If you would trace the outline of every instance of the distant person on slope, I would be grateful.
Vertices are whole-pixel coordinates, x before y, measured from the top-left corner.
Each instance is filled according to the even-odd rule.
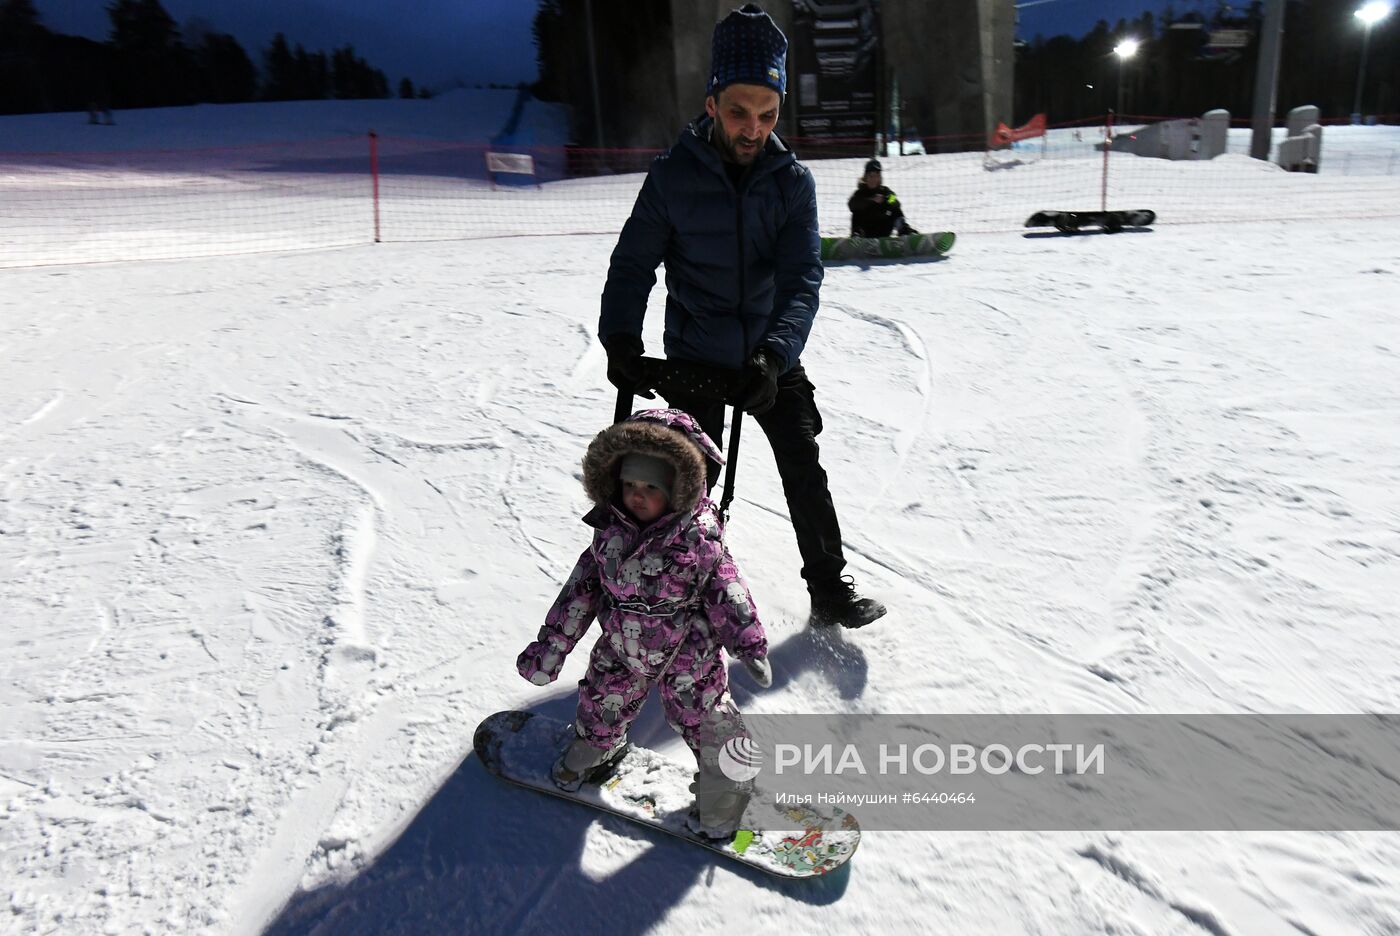
[[[847,202],[852,215],[852,236],[881,237],[918,233],[906,220],[897,197],[882,181],[882,165],[877,159],[871,159],[866,163],[863,177],[859,180],[857,189]]]

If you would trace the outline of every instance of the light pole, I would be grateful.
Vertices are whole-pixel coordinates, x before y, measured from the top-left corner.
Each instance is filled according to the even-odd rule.
[[[1130,38],[1122,41],[1114,47],[1113,52],[1118,56],[1119,64],[1118,73],[1117,106],[1118,113],[1122,115],[1124,108],[1124,63],[1136,54],[1140,46],[1140,41]]]
[[[1358,74],[1353,113],[1353,122],[1359,124],[1361,119],[1362,95],[1366,61],[1371,31],[1374,24],[1387,16],[1391,10],[1390,4],[1381,0],[1374,0],[1354,12],[1354,16],[1364,23],[1363,45]]]

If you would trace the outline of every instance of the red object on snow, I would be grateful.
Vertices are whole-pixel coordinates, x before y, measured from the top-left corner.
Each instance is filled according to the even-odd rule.
[[[993,145],[1008,145],[1014,142],[1042,136],[1046,133],[1047,119],[1045,113],[1035,115],[1032,119],[1022,126],[1014,129],[1009,127],[1004,123],[999,123],[993,135],[992,141]]]

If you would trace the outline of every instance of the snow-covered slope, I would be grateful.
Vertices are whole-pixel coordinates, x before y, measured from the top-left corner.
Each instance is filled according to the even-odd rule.
[[[340,100],[272,102],[143,109],[116,112],[114,125],[90,125],[85,111],[0,117],[0,153],[75,153],[162,149],[187,149],[305,141],[365,133],[372,129],[383,136],[398,136],[459,142],[486,142],[506,128],[517,98],[515,90],[448,90],[430,99]],[[530,100],[521,122],[532,131],[539,145],[563,145],[567,140],[567,124],[562,107]]]
[[[583,236],[350,248],[342,251],[0,271],[0,882],[0,930],[18,933],[232,932],[419,933],[800,931],[1174,934],[1377,933],[1400,929],[1400,838],[1393,834],[869,833],[848,874],[809,885],[782,885],[715,861],[704,852],[496,782],[468,754],[474,724],[496,709],[527,706],[568,718],[582,651],[546,691],[522,682],[512,667],[586,538],[577,462],[613,406],[593,328],[612,238]],[[748,432],[730,537],[768,624],[778,685],[763,693],[735,680],[740,707],[757,712],[1393,712],[1400,699],[1399,321],[1392,307],[1400,265],[1400,221],[1178,226],[1108,237],[965,236],[945,263],[830,269],[806,361],[825,415],[823,450],[857,582],[892,606],[889,617],[858,633],[813,634],[781,490],[762,433]],[[684,754],[653,703],[633,733],[639,742]],[[659,348],[659,290],[646,338]]]

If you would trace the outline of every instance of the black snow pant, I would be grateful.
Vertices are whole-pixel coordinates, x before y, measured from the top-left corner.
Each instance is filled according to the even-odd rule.
[[[802,575],[810,585],[829,588],[837,581],[845,565],[839,523],[828,485],[828,478],[819,461],[819,447],[816,440],[823,427],[812,384],[800,362],[779,378],[774,406],[755,418],[769,440],[780,476],[803,564]],[[675,393],[666,397],[669,404],[690,414],[710,438],[723,449],[724,403]],[[708,486],[712,489],[719,476],[720,465],[709,464]]]

